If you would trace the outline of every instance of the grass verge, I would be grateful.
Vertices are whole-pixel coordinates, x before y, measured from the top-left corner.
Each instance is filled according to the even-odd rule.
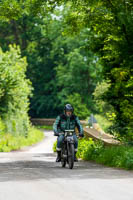
[[[84,138],[84,139],[79,140],[79,146],[77,154],[78,157],[84,159],[82,160],[95,161],[98,163],[106,165],[106,166],[115,167],[126,169],[130,170],[133,169],[133,146],[120,145],[118,146],[104,146],[102,142],[101,141],[97,142],[95,142],[91,139],[88,140]]]
[[[107,166],[121,168],[131,170],[133,169],[133,146],[122,145],[116,146],[104,146],[104,144],[100,141],[94,142],[92,138],[88,139],[84,138],[79,140],[79,144],[78,148],[77,157],[87,161],[95,161],[96,163],[103,164]],[[56,141],[53,146],[53,151],[56,152],[56,147],[57,141]]]
[[[17,150],[25,146],[29,146],[36,143],[41,141],[44,137],[44,136],[43,132],[34,127],[31,127],[29,132],[28,137],[20,136],[14,136],[11,134],[5,134],[0,137],[0,152],[9,152],[13,150]]]
[[[53,130],[53,126],[51,125],[37,125],[36,127],[39,129],[52,130]]]

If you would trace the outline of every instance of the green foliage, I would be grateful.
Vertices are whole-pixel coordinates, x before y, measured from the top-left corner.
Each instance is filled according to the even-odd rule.
[[[108,90],[110,86],[110,83],[106,82],[108,81],[103,81],[100,83],[98,83],[93,94],[94,95],[94,99],[97,107],[97,110],[101,113],[105,115],[107,112],[113,110],[113,107],[112,109],[111,104],[110,106],[106,100],[105,102],[105,94]]]
[[[35,127],[39,128],[37,129],[46,130],[53,130],[53,126],[51,125],[39,125]]]
[[[108,102],[108,104],[112,106],[115,112],[116,117],[114,121],[114,125],[112,127],[112,131],[119,133],[120,137],[126,138],[129,140],[133,140],[133,134],[132,130],[133,126],[132,120],[133,122],[133,92],[132,88],[133,84],[133,72],[132,68],[133,62],[133,56],[132,52],[133,46],[133,21],[132,19],[133,15],[132,11],[133,7],[133,3],[132,0],[126,1],[128,2],[115,0],[111,1],[104,0],[94,1],[79,0],[75,1],[70,1],[69,5],[71,10],[70,14],[66,16],[66,20],[70,25],[69,32],[73,33],[79,32],[83,27],[87,27],[90,29],[91,37],[90,45],[90,49],[99,56],[101,63],[103,67],[103,77],[105,80],[109,80],[110,85],[107,92],[104,95],[104,100]],[[61,3],[67,1],[59,0],[57,2]]]
[[[102,129],[102,131],[103,129],[105,133],[109,133],[109,130],[112,124],[112,122],[109,118],[108,116],[108,118],[105,116],[96,114],[95,117],[98,123]]]
[[[21,1],[11,0],[1,0],[0,5],[0,20],[5,21],[16,20],[22,17],[27,15],[27,16],[32,14],[33,16],[36,15],[40,14],[41,12],[43,15],[45,10],[45,13],[53,9],[54,6],[55,8],[55,4],[54,1],[52,6],[51,1],[47,0],[25,0]]]
[[[13,150],[17,150],[20,149],[25,146],[29,146],[36,143],[40,141],[44,138],[44,136],[43,132],[39,131],[39,130],[32,127],[29,130],[28,136],[26,137],[25,137],[21,135],[17,136],[18,137],[11,135],[13,134],[4,134],[1,136],[0,137],[0,152],[9,152]]]
[[[79,146],[77,156],[85,160],[92,160],[97,162],[98,163],[113,167],[118,167],[128,169],[133,169],[133,147],[131,146],[122,145],[118,146],[105,146],[101,143],[103,142],[95,142],[91,139],[87,140],[88,139],[83,139],[79,141]]]
[[[112,126],[116,116],[114,111],[113,106],[110,105],[106,99],[106,94],[108,91],[111,84],[107,81],[104,80],[100,83],[98,83],[93,94],[94,96],[94,100],[96,104],[96,107],[98,111],[98,113],[100,113],[101,114],[96,114],[95,116],[101,128],[107,133],[111,132],[112,134],[111,130],[110,130]],[[116,133],[113,133],[115,135],[116,137]]]
[[[1,119],[0,117],[0,136],[2,136],[5,132],[5,125]]]
[[[64,33],[66,25],[67,25],[64,20],[65,16],[71,11],[67,5],[63,10],[56,8],[53,13],[51,12],[47,13],[47,16],[41,14],[34,16],[32,12],[27,15],[23,15],[16,20],[11,20],[8,22],[0,22],[0,29],[2,30],[0,34],[0,44],[4,50],[8,50],[8,43],[14,43],[19,44],[21,49],[22,55],[27,57],[28,66],[27,71],[27,76],[31,81],[34,89],[32,98],[30,100],[30,109],[29,114],[33,117],[48,117],[46,118],[56,117],[63,110],[64,104],[68,96],[75,93],[79,94],[83,105],[91,112],[95,111],[95,106],[93,103],[93,99],[92,94],[98,81],[100,80],[101,68],[98,62],[98,57],[90,51],[86,51],[88,48],[88,44],[85,42],[90,40],[90,31],[85,28],[76,36],[68,36]],[[47,5],[42,8],[47,9]],[[52,7],[52,1],[51,4]]]
[[[20,17],[23,12],[22,5],[22,4],[17,1],[13,0],[9,1],[11,0],[5,0],[1,2],[0,11],[0,16],[1,20],[18,19],[16,18]]]
[[[56,150],[57,142],[58,141],[56,141],[53,146],[53,152],[54,152],[58,151]]]
[[[79,94],[80,98],[82,102],[88,110],[92,112],[95,111],[95,106],[93,103],[93,99],[92,94],[96,86],[97,82],[101,80],[101,72],[102,70],[100,65],[98,62],[98,57],[91,52],[90,50],[86,51],[88,48],[86,41],[90,41],[90,31],[86,28],[82,30],[76,35],[70,36],[62,35],[64,36],[64,40],[62,40],[62,36],[59,36],[55,43],[56,51],[52,53],[56,55],[57,59],[56,63],[57,65],[56,70],[57,74],[56,79],[57,77],[57,85],[58,85],[60,89],[58,93],[58,95],[60,99],[62,104],[64,104],[70,95]],[[62,56],[62,59],[58,59],[57,54]],[[69,9],[68,12],[70,12]]]
[[[62,109],[67,98],[72,94],[79,94],[83,105],[91,112],[96,112],[92,94],[94,92],[96,85],[99,80],[99,76],[102,70],[102,77],[105,81],[109,81],[109,85],[104,85],[104,92],[99,92],[102,85],[97,87],[95,94],[98,104],[98,109],[105,112],[109,109],[110,114],[115,112],[115,117],[113,121],[113,125],[111,131],[117,133],[122,138],[129,140],[133,140],[133,89],[133,72],[132,68],[133,62],[133,56],[132,52],[133,46],[133,25],[132,14],[133,4],[132,0],[126,1],[121,1],[115,0],[109,1],[98,0],[100,1],[84,0],[68,1],[64,0],[48,1],[31,0],[24,1],[6,0],[0,2],[0,17],[1,21],[0,26],[1,31],[0,36],[0,44],[4,50],[7,50],[9,43],[15,43],[20,45],[23,55],[27,56],[28,64],[28,76],[33,83],[34,91],[34,95],[31,100],[31,104],[30,115],[38,117],[55,117]],[[15,130],[17,126],[12,120],[12,126]],[[8,105],[8,109],[13,110],[13,107]],[[3,95],[3,85],[0,94]],[[57,5],[63,5],[59,9]],[[51,10],[53,11],[51,15]]]
[[[89,110],[87,108],[86,104],[84,104],[82,103],[82,99],[80,95],[77,93],[75,93],[67,97],[67,101],[65,102],[68,102],[73,105],[74,109],[74,113],[81,119],[86,119],[90,114]]]
[[[88,140],[84,139],[80,139],[79,141],[79,145],[78,149],[77,156],[83,159],[88,158],[90,158],[91,155],[93,150],[94,143],[92,139],[91,138]]]
[[[4,131],[11,134],[16,135],[22,135],[27,136],[29,129],[30,125],[28,115],[27,115],[29,103],[28,97],[31,93],[31,84],[29,80],[27,79],[25,74],[26,70],[27,63],[25,58],[21,58],[20,51],[20,50],[16,45],[8,47],[11,49],[9,51],[3,52],[1,48],[0,51],[0,110],[2,122],[4,125],[5,129]]]
[[[95,157],[98,153],[103,147],[103,143],[100,141],[94,142],[92,138],[87,139],[85,138],[79,140],[79,145],[78,149],[77,156],[83,159],[84,160],[93,160],[93,156]]]
[[[30,86],[30,84],[29,80],[27,80],[25,75],[26,69],[26,64],[27,66],[26,60],[25,58],[21,58],[20,56],[20,52],[19,48],[10,46],[10,51],[3,53],[1,49],[0,50],[0,112],[3,113],[7,113],[8,109],[12,111],[16,109],[22,109],[22,104],[24,107],[23,109],[26,110],[27,108],[27,104],[25,103],[28,103],[27,95],[29,95],[31,90],[29,84]]]

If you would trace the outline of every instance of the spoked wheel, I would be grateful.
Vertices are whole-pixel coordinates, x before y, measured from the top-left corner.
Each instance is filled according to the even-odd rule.
[[[66,158],[63,157],[64,154],[61,150],[61,163],[62,167],[65,167],[66,165]]]
[[[72,169],[74,165],[74,144],[70,144],[69,146],[68,153],[68,164],[70,169]]]

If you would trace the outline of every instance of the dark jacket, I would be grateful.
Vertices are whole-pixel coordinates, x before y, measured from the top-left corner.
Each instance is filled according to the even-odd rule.
[[[79,134],[79,135],[83,135],[83,129],[81,124],[77,116],[73,115],[70,117],[68,117],[64,114],[60,115],[56,118],[56,119],[53,125],[54,134],[57,136],[60,133],[65,131],[66,130],[75,130],[76,126],[78,128]]]

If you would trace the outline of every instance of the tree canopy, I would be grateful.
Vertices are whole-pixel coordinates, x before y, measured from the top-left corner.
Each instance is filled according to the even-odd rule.
[[[33,97],[31,98],[30,115],[33,117],[55,117],[62,109],[65,102],[72,102],[77,109],[77,105],[81,105],[81,117],[86,118],[90,112],[100,112],[96,106],[93,97],[94,94],[97,102],[104,101],[105,104],[101,104],[114,113],[114,117],[112,130],[125,137],[125,135],[131,139],[132,138],[133,118],[133,70],[132,66],[133,62],[133,44],[132,40],[133,30],[133,2],[130,0],[73,0],[69,1],[63,0],[49,0],[45,1],[36,0],[20,1],[10,0],[0,1],[0,45],[3,51],[7,51],[9,44],[15,43],[20,46],[22,52],[22,56],[26,56],[28,64],[27,71],[27,76],[31,81],[33,85]],[[104,85],[104,91],[99,92]],[[105,108],[100,107],[102,111]]]
[[[91,34],[91,50],[99,56],[102,67],[103,65],[103,70],[102,74],[104,79],[110,82],[110,85],[108,90],[104,96],[104,100],[106,100],[114,108],[116,116],[114,123],[114,129],[122,135],[130,132],[129,136],[132,134],[132,130],[133,124],[132,125],[133,99],[133,70],[132,66],[133,62],[133,53],[132,55],[133,45],[132,39],[133,31],[133,19],[132,21],[133,13],[133,3],[131,0],[127,1],[123,0],[119,1],[113,0],[112,1],[104,0],[93,1],[89,0],[82,0],[74,1],[69,1],[69,5],[71,8],[70,14],[66,16],[66,21],[69,27],[69,32],[79,32],[80,29],[84,27],[90,28]],[[61,3],[65,1],[57,1]]]
[[[84,104],[90,112],[95,110],[92,98],[92,94],[98,81],[100,80],[100,74],[102,70],[97,63],[98,57],[93,54],[89,49],[88,44],[86,46],[86,40],[89,40],[89,32],[86,28],[81,31],[78,35],[68,36],[65,34],[65,30],[66,24],[64,20],[65,17],[69,11],[69,6],[66,11],[66,9],[61,10],[57,8],[55,9],[54,13],[50,11],[46,16],[35,16],[35,17],[31,15],[22,17],[22,18],[15,21],[8,22],[4,22],[0,23],[0,26],[4,31],[0,33],[1,38],[5,38],[0,40],[1,45],[4,50],[8,50],[8,43],[14,43],[19,44],[22,52],[22,55],[27,57],[28,64],[27,73],[28,78],[31,80],[34,89],[33,92],[33,97],[31,98],[30,115],[33,117],[55,117],[58,113],[62,112],[65,103],[69,101],[69,95],[73,95],[77,93],[80,95],[81,101],[79,104]],[[87,118],[87,114],[83,116]],[[88,51],[85,50],[88,48]]]

